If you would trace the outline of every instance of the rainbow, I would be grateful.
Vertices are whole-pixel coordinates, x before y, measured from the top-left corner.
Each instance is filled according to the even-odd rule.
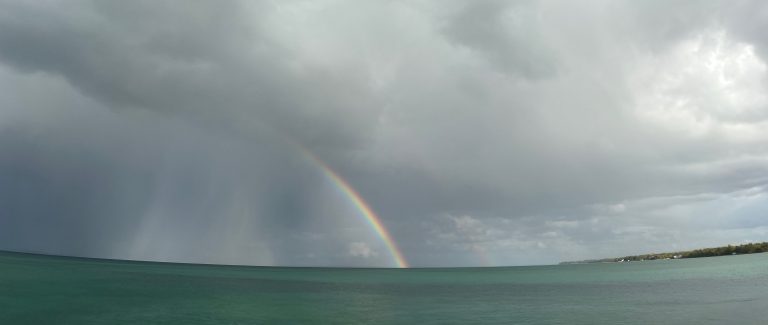
[[[380,218],[354,188],[345,180],[320,159],[311,152],[302,146],[300,146],[301,150],[315,165],[319,166],[323,173],[352,203],[360,212],[370,226],[385,244],[397,267],[402,268],[408,268],[409,265],[387,229],[382,223]]]
[[[495,265],[492,261],[490,256],[485,248],[482,247],[475,244],[472,244],[472,251],[473,251],[476,258],[478,259],[480,266],[487,267],[491,267]]]

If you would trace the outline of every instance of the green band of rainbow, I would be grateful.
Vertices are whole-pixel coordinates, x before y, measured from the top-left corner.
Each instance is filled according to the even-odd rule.
[[[374,231],[382,240],[385,244],[393,260],[397,267],[404,268],[410,267],[387,229],[373,210],[361,196],[355,191],[353,187],[334,171],[321,160],[309,151],[304,148],[303,153],[311,159],[313,163],[320,167],[326,177],[350,200]]]

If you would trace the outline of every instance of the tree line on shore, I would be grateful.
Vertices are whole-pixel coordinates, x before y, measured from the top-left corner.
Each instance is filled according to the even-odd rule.
[[[647,254],[627,256],[622,257],[570,262],[564,262],[560,264],[591,263],[622,262],[667,259],[675,259],[692,258],[734,255],[761,253],[768,252],[768,242],[752,243],[738,245],[732,245],[710,248],[705,248],[687,251],[660,253]]]

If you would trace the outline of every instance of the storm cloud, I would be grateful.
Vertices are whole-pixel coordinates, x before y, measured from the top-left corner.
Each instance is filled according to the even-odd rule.
[[[768,236],[768,79],[767,5],[757,1],[588,1],[584,2],[544,1],[1,1],[0,10],[0,249],[100,257],[231,264],[392,266],[385,246],[350,204],[300,151],[310,150],[353,185],[380,216],[412,266],[503,265],[541,263],[766,240]]]

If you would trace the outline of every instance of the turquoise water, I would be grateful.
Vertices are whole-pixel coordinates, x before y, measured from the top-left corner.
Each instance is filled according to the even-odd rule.
[[[386,269],[270,268],[151,263],[65,258],[0,252],[0,324],[258,324],[262,323],[449,324],[485,323],[492,324],[726,324],[768,324],[768,254],[627,263],[493,268],[413,269],[404,270]]]

